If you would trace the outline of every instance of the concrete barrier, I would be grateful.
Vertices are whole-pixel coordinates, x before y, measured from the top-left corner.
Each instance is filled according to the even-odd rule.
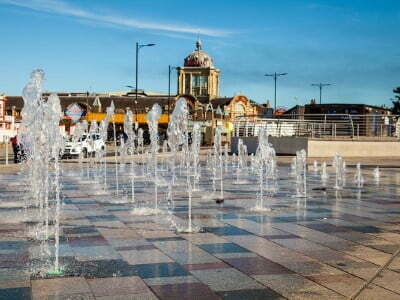
[[[340,141],[314,140],[302,137],[269,137],[269,141],[273,146],[278,155],[295,155],[298,150],[306,149],[308,157],[333,157],[335,153],[339,153],[344,157],[400,157],[400,142],[392,141]],[[249,154],[256,152],[258,145],[258,137],[240,137],[247,148]],[[232,137],[231,142],[231,152],[237,153],[238,137]]]
[[[308,153],[308,139],[303,137],[271,137],[270,136],[269,141],[273,146],[275,150],[278,155],[296,155],[296,151],[299,151],[303,149]]]
[[[246,145],[247,146],[248,154],[251,154],[256,152],[258,145],[258,137],[232,137],[231,140],[231,152],[237,154],[238,152],[238,140],[241,139],[243,140],[244,145]]]
[[[308,157],[332,157],[336,153],[340,153],[344,157],[396,157],[396,156],[400,157],[400,142],[386,141],[332,141],[312,140],[308,140]]]
[[[274,148],[277,154],[284,155],[295,155],[297,151],[304,149],[307,151],[308,147],[307,138],[297,137],[274,137],[270,136],[269,141]],[[256,152],[258,145],[258,137],[240,137],[243,141],[243,142],[247,147],[248,153],[251,154]],[[231,142],[231,152],[236,153],[238,152],[237,146],[239,137],[232,137]]]

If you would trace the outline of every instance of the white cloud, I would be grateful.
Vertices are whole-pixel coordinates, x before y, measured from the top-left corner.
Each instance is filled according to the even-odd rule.
[[[62,15],[99,22],[100,23],[112,25],[122,26],[126,28],[130,28],[152,30],[169,32],[193,34],[197,34],[217,37],[229,35],[231,32],[223,30],[185,25],[170,24],[145,21],[131,18],[114,15],[97,14],[97,13],[79,8],[61,0],[0,0],[0,4],[6,4],[30,9],[38,11]]]

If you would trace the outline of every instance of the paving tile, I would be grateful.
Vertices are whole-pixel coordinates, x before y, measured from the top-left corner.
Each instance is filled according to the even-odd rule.
[[[343,267],[343,271],[344,270],[350,274],[356,276],[365,280],[372,278],[378,269],[380,267],[374,266],[376,267],[361,267],[351,266],[347,267]]]
[[[0,288],[5,288],[10,287],[9,284],[13,282],[29,282],[30,280],[30,274],[27,270],[23,270],[7,268],[8,269],[1,269],[0,274]],[[18,287],[20,286],[15,286]]]
[[[307,276],[323,274],[335,275],[335,274],[339,275],[344,273],[344,272],[338,269],[319,262],[307,262],[303,263],[289,263],[285,264],[285,267],[293,271],[302,275],[307,275]]]
[[[221,261],[217,262],[211,263],[193,264],[190,264],[182,265],[185,269],[189,271],[194,270],[200,270],[213,269],[228,268],[232,267]]]
[[[223,260],[225,259],[232,258],[252,257],[256,257],[258,256],[254,253],[250,252],[235,252],[231,253],[218,253],[212,254],[216,257]]]
[[[151,286],[152,291],[162,300],[165,299],[185,299],[189,300],[196,299],[220,299],[210,288],[205,285],[201,283],[184,283],[180,284],[160,285],[155,285]]]
[[[9,300],[30,300],[31,298],[31,288],[29,287],[17,287],[15,288],[1,288],[0,291],[0,299]]]
[[[71,237],[69,238],[69,242],[70,246],[75,247],[83,247],[100,246],[104,246],[108,245],[108,243],[106,239],[105,240],[103,236],[100,235],[96,235],[98,236],[93,236],[75,237]]]
[[[296,235],[290,234],[279,234],[281,235],[276,234],[278,235],[263,235],[264,238],[272,240],[276,239],[280,240],[281,239],[293,239],[300,238]]]
[[[277,274],[292,274],[294,272],[278,264],[264,258],[260,257],[250,257],[248,258],[231,258],[225,259],[225,262],[242,272],[249,275]]]
[[[151,238],[146,238],[147,241],[151,242],[155,242],[172,241],[180,241],[185,239],[179,236],[175,236],[177,237],[167,237]]]
[[[285,248],[272,242],[260,237],[254,236],[230,236],[229,240],[255,253],[272,261],[279,263],[283,265],[290,262],[295,263],[313,262],[316,261],[306,256],[294,251],[290,249]]]
[[[5,281],[0,281],[0,289],[8,289],[25,288],[30,288],[30,280],[21,281],[9,280],[3,280]]]
[[[73,250],[75,254],[78,261],[102,260],[120,259],[121,255],[111,247],[109,246],[95,246],[91,247],[74,247]]]
[[[91,293],[89,286],[83,277],[71,277],[69,278],[62,278],[39,280],[35,280],[31,281],[32,289],[32,294],[34,298],[37,298],[54,295],[56,296],[82,293],[84,294]]]
[[[90,293],[76,293],[78,294],[59,295],[53,295],[47,296],[43,298],[40,298],[40,300],[95,300],[95,297]],[[36,300],[35,298],[32,300]]]
[[[86,217],[89,221],[94,222],[102,222],[113,221],[117,221],[118,219],[113,215],[100,215],[96,216],[88,216]]]
[[[364,289],[356,299],[369,300],[383,299],[388,300],[396,300],[400,299],[400,295],[394,293],[390,291],[373,284],[371,284],[368,288]]]
[[[344,274],[342,275],[327,275],[307,276],[307,278],[338,293],[344,295],[348,297],[352,296],[365,282],[359,278],[348,274]]]
[[[144,239],[133,239],[135,240],[127,239],[119,239],[109,238],[107,240],[110,245],[114,247],[132,247],[148,245],[152,245],[151,243]]]
[[[149,229],[147,230],[137,230],[138,233],[144,238],[153,238],[168,237],[172,237],[176,236],[176,234],[170,231],[166,230],[158,231]]]
[[[69,234],[76,234],[93,233],[98,234],[98,232],[99,232],[95,226],[80,226],[76,227],[64,227],[63,229],[63,233],[68,235]]]
[[[174,284],[191,283],[198,282],[198,280],[194,277],[190,275],[191,276],[178,276],[162,277],[150,278],[144,279],[144,281],[148,286],[157,285],[165,285]]]
[[[233,243],[219,243],[217,244],[204,244],[198,245],[198,247],[212,254],[221,253],[236,253],[249,252],[248,250],[237,245]]]
[[[139,251],[144,250],[151,250],[156,249],[158,248],[153,245],[143,245],[139,246],[128,246],[116,247],[114,248],[118,251],[124,251],[135,250]]]
[[[220,261],[216,257],[210,254],[185,240],[180,241],[166,241],[154,242],[154,245],[158,248],[164,253],[171,258],[177,262],[181,264],[191,264],[212,263]]]
[[[77,261],[69,263],[65,265],[65,270],[66,274],[70,274],[72,276],[82,276],[86,278],[104,278],[116,276],[134,276],[138,274],[137,270],[122,259],[112,259],[108,260],[99,260],[81,261]]]
[[[0,267],[3,268],[13,268],[18,266],[22,267],[26,265],[29,261],[29,252],[27,251],[19,251],[17,252],[4,254],[0,254]]]
[[[274,242],[283,246],[287,248],[295,250],[301,252],[305,250],[319,251],[323,251],[327,248],[313,242],[300,238],[294,238],[290,239],[275,239],[273,240]]]
[[[327,299],[345,299],[345,297],[326,288],[308,279],[297,274],[291,274],[277,275],[257,275],[253,276],[256,280],[264,285],[269,288],[272,289],[283,296],[289,299],[310,299],[314,300]]]
[[[374,284],[378,285],[392,291],[397,293],[400,294],[400,273],[391,271],[392,270],[383,270],[378,277],[374,280]]]
[[[212,233],[205,232],[203,233],[187,234],[183,236],[181,237],[183,237],[192,243],[197,245],[201,244],[212,243],[224,243],[227,241],[221,237],[216,235]]]
[[[98,232],[100,232],[103,237],[108,240],[113,239],[140,239],[141,237],[136,231],[128,228],[104,228],[96,227],[98,228]]]
[[[251,233],[249,232],[233,226],[227,226],[223,227],[205,227],[203,228],[206,232],[210,232],[215,234],[219,236],[240,235],[250,235]]]
[[[149,264],[137,265],[133,266],[133,269],[136,270],[137,275],[141,277],[142,279],[159,277],[174,276],[186,276],[190,274],[183,268],[178,264],[174,263],[160,263],[158,264]]]
[[[391,254],[394,254],[399,248],[400,247],[396,244],[391,244],[387,242],[387,244],[374,244],[366,243],[365,246],[376,249],[377,250]]]
[[[158,300],[158,297],[157,297],[151,292],[142,294],[124,295],[120,295],[108,296],[96,297],[96,300]]]
[[[257,289],[243,290],[231,291],[217,292],[217,293],[222,299],[231,300],[253,299],[255,300],[274,299],[286,299],[279,294],[272,290],[267,288],[263,288],[265,289]]]
[[[390,268],[394,270],[400,270],[400,257],[396,257],[391,263],[389,266],[389,268]]]
[[[128,263],[132,265],[146,264],[157,263],[166,263],[173,262],[173,260],[157,249],[151,249],[149,250],[139,250],[119,251],[119,252],[124,260]]]
[[[243,273],[235,269],[231,268],[225,268],[223,269],[194,270],[190,272],[194,275],[194,276],[207,285],[214,291],[231,291],[235,290],[258,289],[263,289],[262,285],[258,283]]]
[[[336,226],[335,226],[331,224],[321,223],[318,224],[310,224],[306,225],[306,227],[322,232],[327,233],[346,232],[347,232],[350,230],[344,227]]]
[[[87,281],[93,293],[96,297],[106,296],[123,295],[139,294],[148,293],[149,289],[143,281],[143,280],[135,276],[129,277],[118,277],[104,278],[88,279]]]
[[[360,258],[378,265],[382,265],[384,264],[390,259],[391,255],[371,248],[360,245],[359,246],[353,247],[351,249],[343,251],[344,252],[350,255]]]
[[[352,230],[359,231],[365,233],[380,233],[382,230],[376,227],[372,226],[349,226],[348,228]]]
[[[25,249],[29,245],[28,242],[24,241],[17,241],[8,240],[4,241],[0,241],[0,251],[4,251],[1,253],[8,253],[5,251],[13,251],[13,252],[17,251],[21,251]]]

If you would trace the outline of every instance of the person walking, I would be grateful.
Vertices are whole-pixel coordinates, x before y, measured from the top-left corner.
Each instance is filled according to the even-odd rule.
[[[10,141],[12,145],[14,156],[14,163],[18,163],[19,161],[19,145],[17,135],[13,137],[10,140]]]
[[[391,135],[391,129],[390,120],[388,116],[385,116],[384,119],[384,125],[386,130],[386,134],[389,138]]]

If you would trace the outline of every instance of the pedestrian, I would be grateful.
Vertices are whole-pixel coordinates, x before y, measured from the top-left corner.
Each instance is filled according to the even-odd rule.
[[[386,135],[389,136],[391,136],[391,134],[390,121],[388,116],[385,116],[384,119],[384,123],[386,131]]]
[[[10,139],[10,141],[12,145],[14,156],[14,163],[18,163],[19,161],[19,145],[17,135],[16,135]]]

